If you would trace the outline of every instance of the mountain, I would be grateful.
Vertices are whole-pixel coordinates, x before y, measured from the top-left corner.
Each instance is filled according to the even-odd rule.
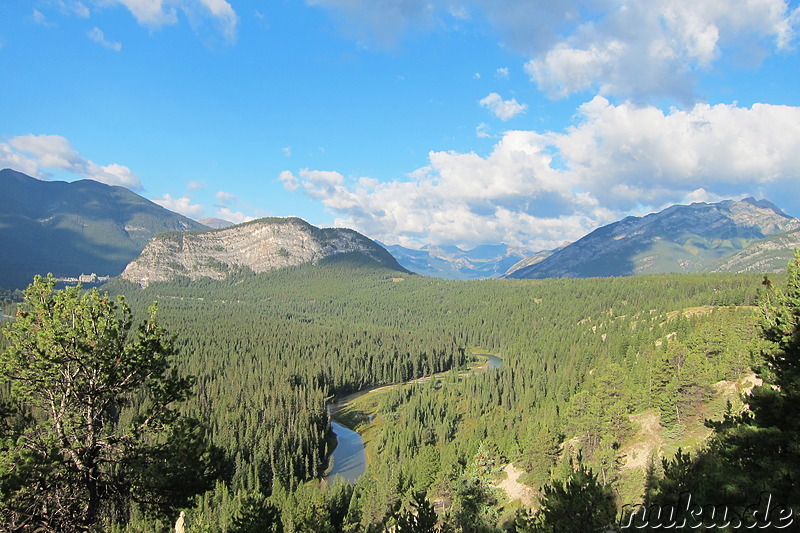
[[[776,273],[786,271],[787,264],[792,260],[795,248],[800,249],[800,230],[794,230],[767,237],[751,244],[742,250],[724,258],[711,268],[711,272],[747,272]]]
[[[411,249],[398,245],[383,245],[397,260],[404,267],[412,271],[426,276],[457,280],[465,280],[501,277],[510,267],[526,257],[526,253],[511,248],[503,244],[497,245],[481,245],[470,250],[463,250],[455,246],[425,246],[418,250]]]
[[[689,205],[675,205],[660,212],[641,217],[629,217],[598,229],[537,263],[511,272],[507,277],[518,278],[630,276],[637,274],[675,272],[694,272],[710,270],[720,264],[721,260],[765,238],[781,233],[800,229],[800,221],[785,214],[768,201],[747,198],[741,201],[725,201],[717,203],[696,203]]]
[[[184,277],[194,280],[200,278],[223,279],[231,273],[244,268],[258,273],[277,268],[306,264],[316,264],[325,259],[344,254],[357,254],[392,270],[408,273],[382,246],[353,230],[341,228],[318,228],[298,218],[264,218],[216,230],[165,233],[154,237],[138,257],[125,268],[121,278],[144,286],[154,282],[169,281]]]
[[[512,273],[522,269],[539,263],[551,255],[556,251],[568,245],[568,243],[563,246],[555,250],[547,250],[539,252],[531,256],[526,257],[509,267],[506,271],[503,277],[510,277]]]
[[[139,254],[153,235],[166,231],[178,231],[203,228],[202,224],[168,210],[122,187],[110,186],[91,180],[82,180],[74,182],[42,181],[10,169],[0,171],[0,248],[4,252],[0,266],[0,286],[14,288],[27,286],[35,274],[52,273],[57,276],[73,277],[94,272],[101,275],[117,275]]]
[[[214,217],[203,217],[197,220],[200,223],[209,228],[216,229],[221,229],[230,226],[234,225],[234,223],[226,220]]]

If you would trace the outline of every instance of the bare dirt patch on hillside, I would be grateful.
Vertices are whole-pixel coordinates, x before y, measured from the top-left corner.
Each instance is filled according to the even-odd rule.
[[[634,415],[630,415],[630,419],[634,424],[638,424],[640,428],[634,440],[628,445],[623,448],[622,455],[625,459],[624,468],[629,470],[634,469],[645,469],[651,455],[654,450],[659,454],[664,444],[665,440],[661,433],[663,429],[660,424],[660,418],[657,412],[653,411],[646,412]]]
[[[525,472],[515,467],[512,462],[502,468],[506,474],[506,478],[501,481],[497,482],[495,486],[503,491],[506,495],[509,501],[513,501],[518,500],[527,507],[532,507],[535,500],[535,495],[532,488],[519,482],[518,477]]]

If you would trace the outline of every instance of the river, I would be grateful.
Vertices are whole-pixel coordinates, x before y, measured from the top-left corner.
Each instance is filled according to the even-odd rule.
[[[363,440],[359,434],[335,421],[331,421],[331,428],[337,439],[337,445],[331,455],[332,468],[324,479],[329,482],[333,482],[334,477],[338,475],[353,483],[366,471],[366,455]],[[502,359],[493,355],[476,353],[472,355],[487,357],[486,369],[498,369],[502,364]]]

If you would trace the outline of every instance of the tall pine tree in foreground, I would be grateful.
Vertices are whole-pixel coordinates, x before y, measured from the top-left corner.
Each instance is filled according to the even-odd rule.
[[[0,356],[0,368],[8,395],[0,419],[0,522],[7,531],[67,532],[93,530],[125,517],[133,501],[151,515],[174,520],[178,509],[190,506],[195,495],[207,489],[218,474],[221,454],[207,441],[201,423],[178,413],[175,406],[189,397],[194,379],[180,376],[170,362],[175,352],[170,336],[157,324],[155,305],[147,319],[132,332],[132,313],[121,297],[117,302],[95,289],[84,293],[79,286],[54,291],[55,280],[37,276],[27,290],[15,320],[4,330],[9,346]]]

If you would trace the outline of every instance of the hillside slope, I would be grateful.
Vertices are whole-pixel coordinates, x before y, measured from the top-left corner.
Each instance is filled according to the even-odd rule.
[[[0,246],[4,259],[0,264],[0,287],[25,287],[35,274],[53,273],[57,276],[72,276],[94,272],[101,275],[117,275],[138,255],[152,236],[163,231],[179,231],[204,228],[202,224],[168,210],[122,187],[110,186],[91,180],[82,180],[70,183],[58,181],[42,181],[10,169],[0,170]]]
[[[326,258],[349,253],[360,254],[392,270],[407,272],[386,250],[373,241],[353,230],[341,228],[320,229],[298,218],[265,218],[217,230],[181,233],[175,232],[156,236],[147,245],[140,256],[125,268],[121,278],[144,286],[154,282],[162,282],[184,277],[194,280],[200,278],[223,279],[236,270],[244,268],[258,273],[273,269],[310,263],[315,264]]]
[[[699,272],[711,269],[723,258],[744,249],[756,241],[784,232],[800,229],[800,221],[785,214],[769,202],[747,198],[741,201],[725,201],[713,204],[699,203],[672,206],[660,212],[641,217],[630,217],[600,228],[535,264],[511,272],[507,277],[518,278],[581,277],[625,276],[652,273],[683,272]]]
[[[742,250],[724,258],[711,268],[711,272],[750,272],[773,273],[784,272],[794,253],[794,249],[800,248],[800,230],[793,230],[768,237],[753,243]]]

